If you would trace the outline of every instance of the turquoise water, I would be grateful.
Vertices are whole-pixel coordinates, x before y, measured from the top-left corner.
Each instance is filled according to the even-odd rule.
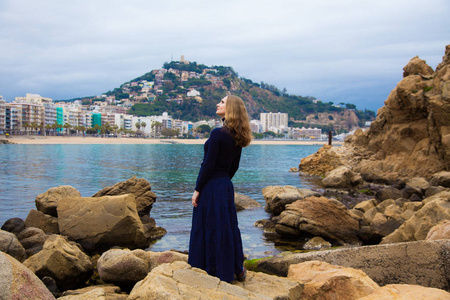
[[[157,225],[166,228],[169,234],[149,247],[154,251],[161,251],[175,249],[183,251],[188,249],[192,210],[190,198],[192,194],[200,164],[203,157],[203,145],[162,144],[152,145],[0,145],[0,226],[9,218],[18,217],[25,219],[30,209],[35,208],[34,200],[37,195],[53,187],[60,185],[70,185],[78,189],[83,197],[91,196],[104,187],[110,186],[134,176],[147,179],[151,184],[157,198],[150,215],[156,220]],[[296,173],[289,172],[290,167],[297,167],[301,159],[317,151],[321,145],[251,145],[243,150],[240,167],[233,180],[236,192],[252,197],[264,206],[265,202],[261,192],[262,188],[271,185],[291,185],[303,188],[313,188],[315,183],[306,181]],[[264,236],[262,230],[253,226],[257,220],[268,218],[268,214],[262,208],[239,212],[238,215],[245,252],[253,258],[275,254],[282,250]]]

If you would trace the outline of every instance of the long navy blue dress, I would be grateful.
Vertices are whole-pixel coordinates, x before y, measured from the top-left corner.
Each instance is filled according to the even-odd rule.
[[[198,206],[194,207],[190,240],[188,262],[191,266],[201,268],[211,275],[219,278],[224,281],[230,282],[234,280],[234,273],[242,273],[244,257],[241,238],[234,201],[234,188],[231,180],[239,166],[242,148],[235,145],[235,141],[229,134],[225,128],[216,128],[211,133],[204,146],[204,157],[197,180],[195,190],[200,191]]]

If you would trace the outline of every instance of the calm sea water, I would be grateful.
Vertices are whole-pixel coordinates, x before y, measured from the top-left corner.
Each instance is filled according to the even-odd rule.
[[[167,235],[149,247],[151,251],[161,251],[175,249],[183,251],[188,249],[192,212],[191,197],[203,155],[203,145],[159,144],[157,145],[0,145],[0,226],[9,218],[18,217],[25,219],[30,209],[35,208],[34,200],[36,196],[55,186],[62,185],[70,185],[78,189],[83,197],[88,197],[105,187],[110,186],[134,176],[147,179],[151,184],[157,198],[150,215],[156,220],[157,225],[167,229]],[[317,151],[321,145],[252,145],[244,149],[239,170],[233,179],[236,192],[252,197],[264,206],[265,202],[261,192],[262,188],[271,185],[291,185],[303,188],[313,188],[315,183],[306,181],[296,173],[289,172],[290,167],[297,167],[301,159]],[[245,251],[251,258],[272,255],[283,250],[265,237],[260,229],[252,225],[258,220],[268,218],[268,214],[262,208],[238,212],[239,223]]]

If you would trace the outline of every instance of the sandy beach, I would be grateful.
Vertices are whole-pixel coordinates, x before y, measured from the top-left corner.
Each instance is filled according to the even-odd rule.
[[[168,143],[179,144],[204,144],[207,139],[162,139],[123,137],[84,137],[62,136],[48,136],[44,137],[34,136],[13,136],[6,138],[0,138],[8,140],[10,143],[19,144],[164,144]],[[260,145],[324,145],[328,143],[328,141],[314,141],[292,140],[253,140],[251,144]],[[333,141],[333,145],[340,145],[343,143]]]

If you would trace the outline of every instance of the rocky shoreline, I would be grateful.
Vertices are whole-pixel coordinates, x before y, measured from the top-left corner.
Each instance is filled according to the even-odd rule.
[[[277,256],[245,261],[249,272],[245,282],[225,283],[187,264],[187,254],[177,251],[153,252],[144,250],[152,240],[160,238],[167,232],[151,217],[151,210],[156,198],[147,180],[134,177],[98,192],[91,197],[82,197],[76,189],[70,186],[55,187],[36,197],[36,210],[31,210],[26,220],[15,218],[5,221],[0,231],[0,299],[9,299],[183,299],[450,299],[450,44],[442,62],[434,71],[418,58],[413,58],[404,69],[404,78],[391,93],[368,131],[358,131],[340,147],[324,146],[316,153],[301,160],[298,170],[302,176],[317,176],[324,188],[321,192],[289,186],[267,186],[262,191],[270,218],[256,222],[255,226],[262,227],[265,234],[281,240],[303,241],[302,251],[284,252]],[[236,206],[245,209],[259,204],[243,195],[237,195]]]

